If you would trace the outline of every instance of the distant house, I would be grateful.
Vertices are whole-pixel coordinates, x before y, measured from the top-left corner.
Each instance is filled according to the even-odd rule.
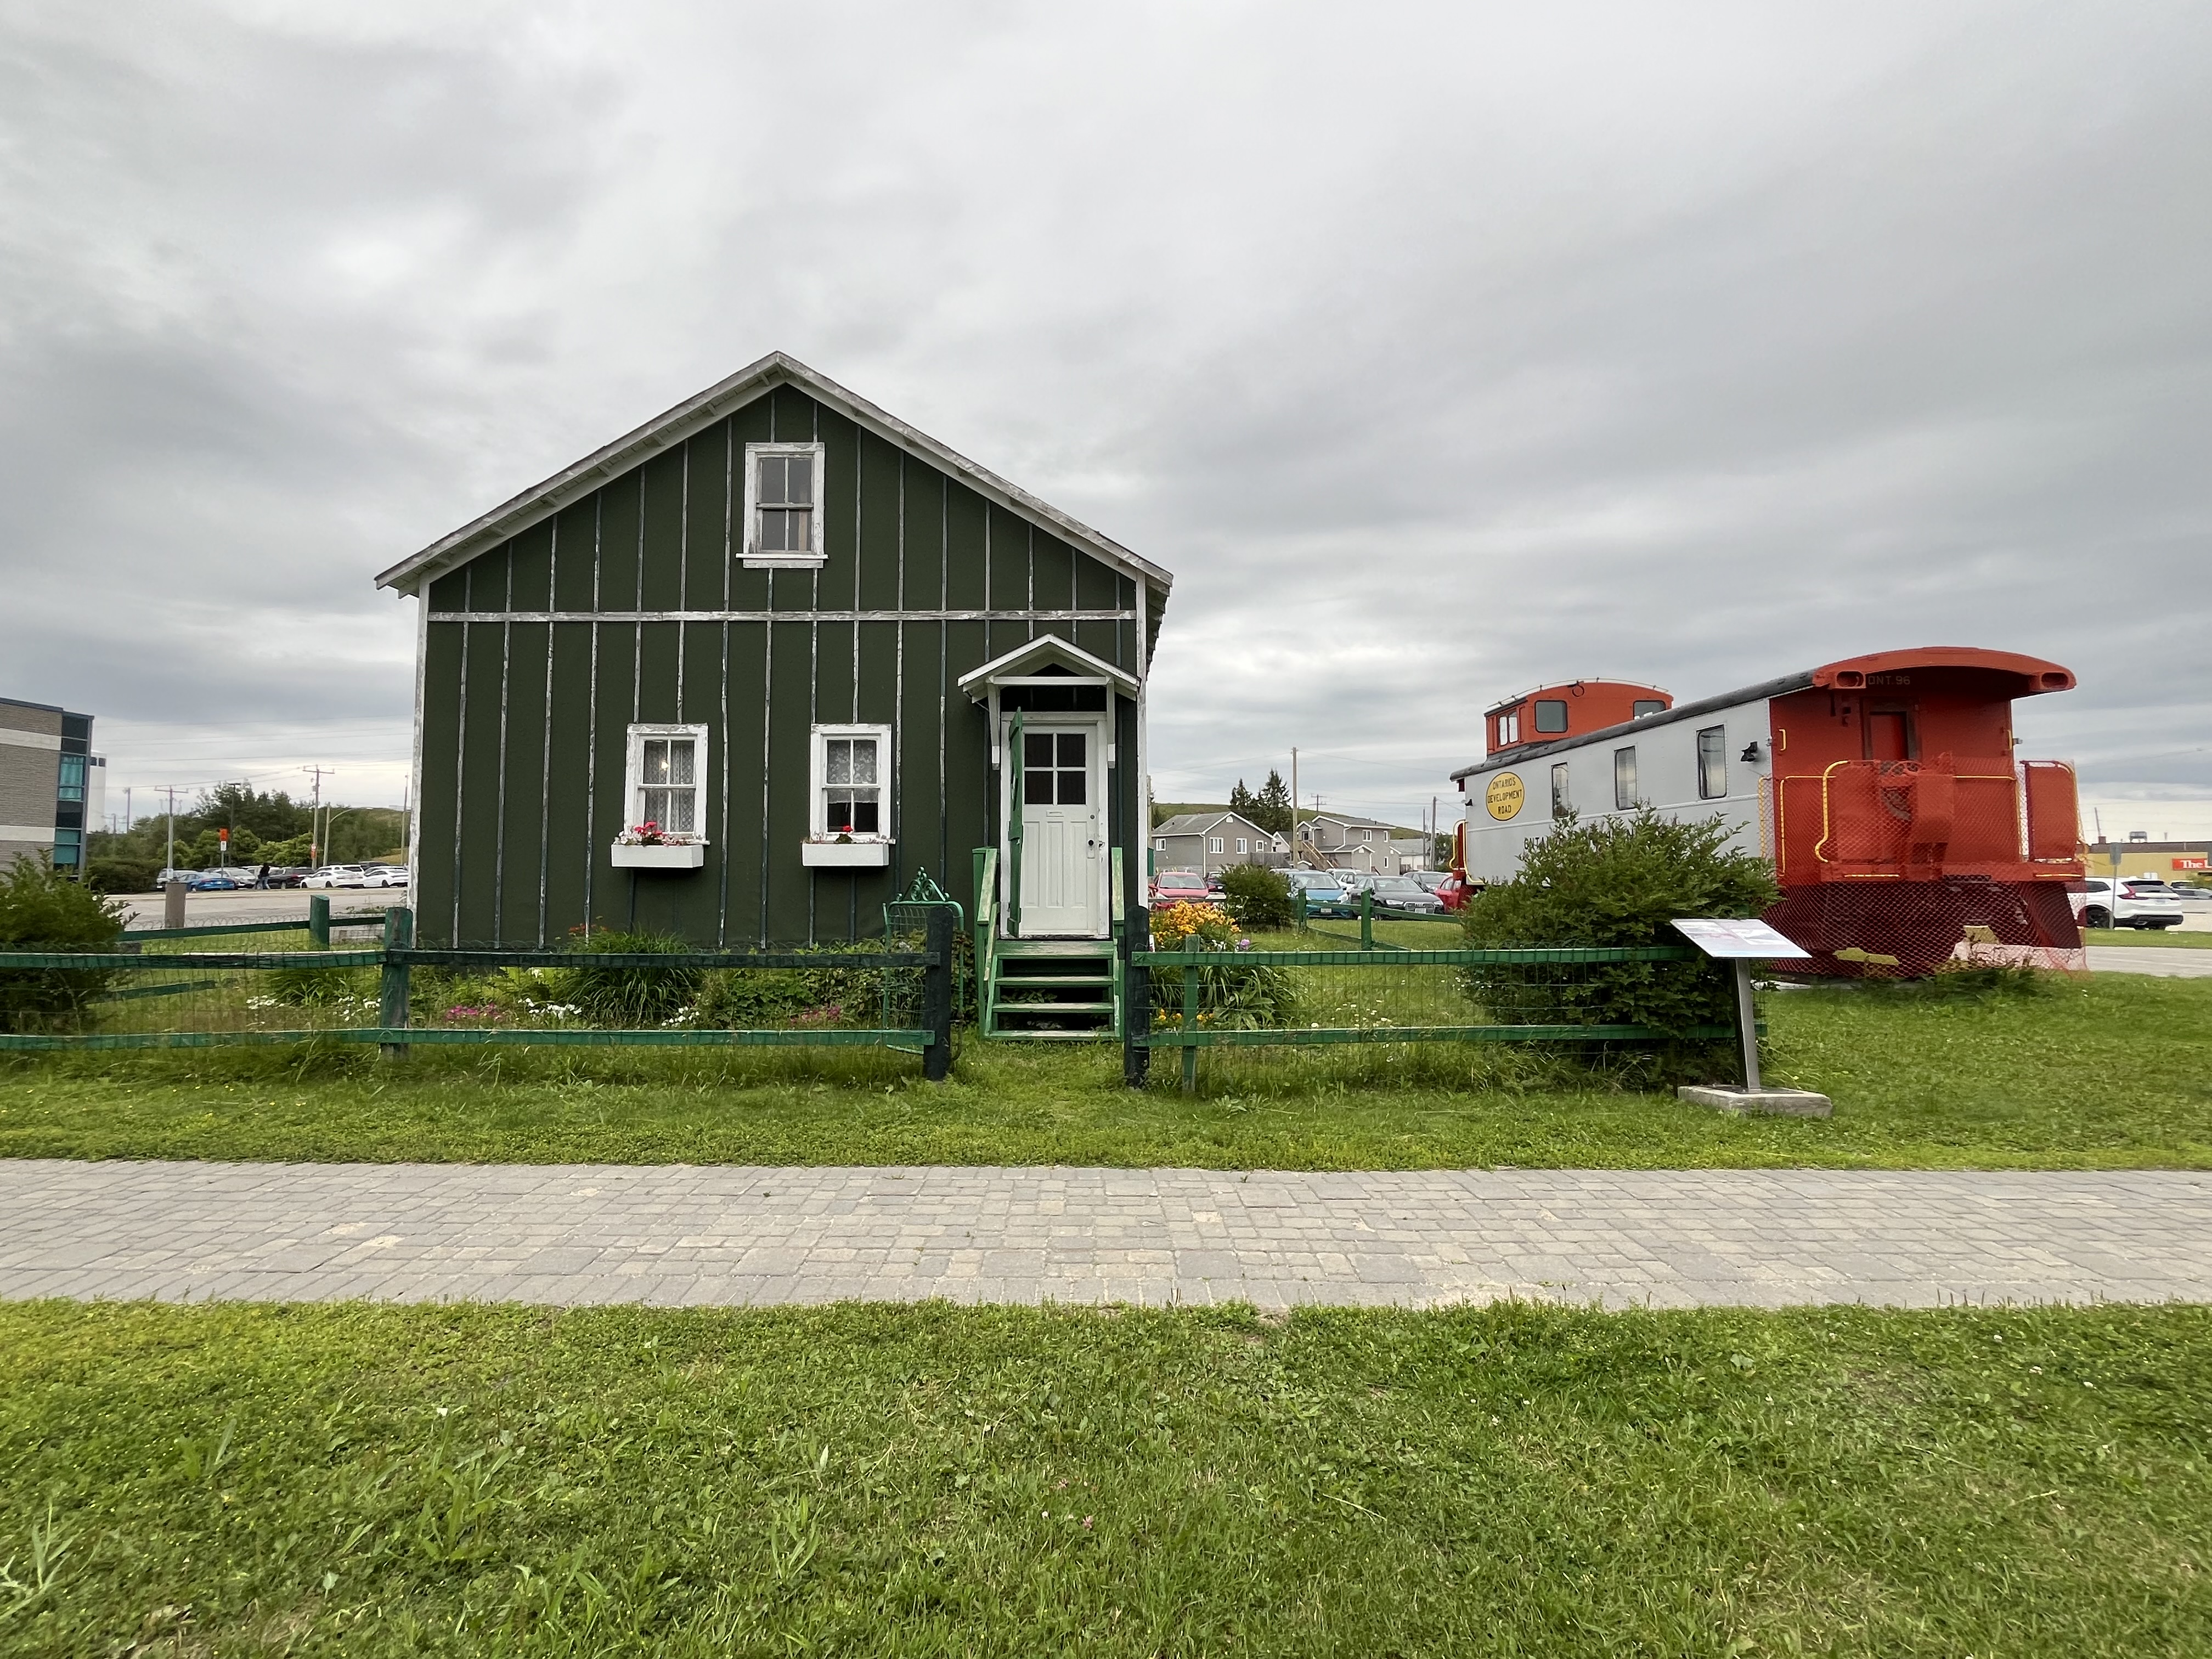
[[[1257,864],[1273,868],[1287,861],[1289,846],[1285,837],[1273,835],[1234,812],[1219,811],[1179,815],[1156,826],[1152,832],[1155,869],[1193,870],[1208,875],[1238,864]]]
[[[1379,820],[1344,814],[1316,813],[1297,824],[1301,861],[1319,867],[1390,874],[1428,866],[1432,846],[1427,838]]]

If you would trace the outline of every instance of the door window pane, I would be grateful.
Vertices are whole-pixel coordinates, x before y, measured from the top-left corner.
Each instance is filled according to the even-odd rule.
[[[1551,797],[1553,815],[1556,817],[1570,809],[1571,803],[1570,789],[1569,764],[1560,761],[1551,767]]]
[[[1614,750],[1616,807],[1620,810],[1632,810],[1638,805],[1637,758],[1635,747],[1626,747]]]
[[[1024,778],[1024,799],[1028,805],[1048,805],[1054,804],[1054,781],[1057,774],[1049,767],[1025,769]]]

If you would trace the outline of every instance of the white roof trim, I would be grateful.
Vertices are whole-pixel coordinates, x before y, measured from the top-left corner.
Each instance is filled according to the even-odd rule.
[[[417,593],[429,580],[536,524],[646,459],[782,384],[794,384],[868,430],[952,474],[980,494],[1164,593],[1172,585],[1171,574],[884,411],[778,350],[672,408],[379,574],[375,585]]]
[[[979,702],[991,686],[1006,679],[1022,678],[1018,671],[1038,656],[1056,655],[1089,676],[1104,678],[1116,690],[1133,697],[1138,694],[1139,682],[1131,672],[1071,644],[1055,634],[1045,633],[963,675],[957,682],[957,687]]]

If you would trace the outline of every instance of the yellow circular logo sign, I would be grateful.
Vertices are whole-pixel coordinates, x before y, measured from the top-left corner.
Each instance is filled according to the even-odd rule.
[[[1514,818],[1522,809],[1525,798],[1525,787],[1518,775],[1510,771],[1497,775],[1489,781],[1486,792],[1486,806],[1490,816],[1495,820],[1505,821]]]

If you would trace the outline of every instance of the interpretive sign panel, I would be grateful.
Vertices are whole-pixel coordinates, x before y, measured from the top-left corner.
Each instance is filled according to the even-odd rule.
[[[1708,957],[1724,959],[1804,959],[1810,954],[1765,922],[1753,919],[1674,919],[1671,924]]]

